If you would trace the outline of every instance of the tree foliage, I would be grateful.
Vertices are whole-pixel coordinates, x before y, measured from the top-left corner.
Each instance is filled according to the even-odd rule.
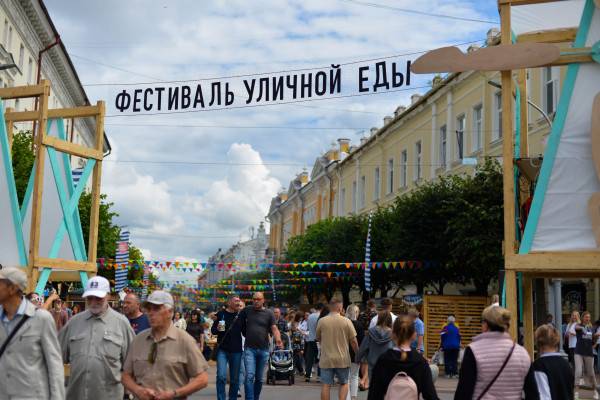
[[[12,148],[12,165],[14,173],[19,204],[22,204],[23,200],[28,184],[29,179],[33,168],[35,157],[33,150],[33,139],[31,131],[22,131],[13,135]]]
[[[459,175],[439,177],[434,181],[423,184],[406,194],[398,197],[392,205],[376,209],[372,216],[371,239],[371,260],[376,261],[402,261],[407,260],[428,262],[432,267],[402,270],[379,268],[371,271],[372,290],[387,293],[391,288],[416,285],[418,293],[422,293],[425,287],[432,287],[441,295],[447,283],[473,284],[478,294],[485,294],[490,281],[496,277],[503,263],[502,252],[503,223],[502,174],[499,163],[488,160],[477,168],[474,175]],[[286,261],[291,262],[315,261],[320,262],[364,262],[367,231],[367,216],[349,216],[320,221],[310,226],[303,235],[292,237],[287,244]],[[358,285],[363,292],[363,298],[372,294],[364,292],[364,283]],[[345,298],[351,287],[340,288]],[[325,291],[336,289],[326,284]]]

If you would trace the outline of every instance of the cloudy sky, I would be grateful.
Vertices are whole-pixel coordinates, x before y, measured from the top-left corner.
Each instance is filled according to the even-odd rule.
[[[412,93],[422,93],[425,89],[284,105],[183,114],[128,117],[114,117],[114,93],[123,87],[116,85],[97,85],[195,79],[324,66],[415,52],[447,45],[484,40],[487,30],[497,24],[444,18],[406,12],[405,9],[489,21],[498,21],[495,1],[315,0],[212,0],[196,1],[116,0],[90,1],[46,0],[46,4],[92,102],[103,98],[108,103],[106,130],[114,150],[104,165],[102,189],[109,196],[120,216],[117,222],[132,229],[132,242],[153,259],[205,260],[220,247],[225,248],[248,235],[248,228],[264,220],[272,197],[305,167],[310,171],[316,157],[329,148],[338,137],[349,137],[355,142],[373,126],[381,126],[383,117],[392,114],[397,105],[408,104]],[[430,77],[413,77],[412,88],[425,85]]]

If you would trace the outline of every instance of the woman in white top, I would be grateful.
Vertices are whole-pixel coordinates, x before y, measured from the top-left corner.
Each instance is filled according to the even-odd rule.
[[[573,369],[574,367],[574,353],[576,346],[577,342],[577,338],[575,328],[577,325],[581,323],[580,315],[578,311],[573,311],[571,314],[571,318],[569,323],[566,328],[565,338],[568,342],[568,359]]]
[[[181,313],[180,312],[176,312],[173,321],[174,319],[174,326],[179,329],[181,329],[185,331],[187,328],[187,321],[183,318]]]

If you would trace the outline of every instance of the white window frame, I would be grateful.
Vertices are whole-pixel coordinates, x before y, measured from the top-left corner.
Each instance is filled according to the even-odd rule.
[[[18,65],[20,70],[23,71],[24,62],[25,54],[25,48],[23,44],[22,43],[19,47],[19,54]]]
[[[387,194],[389,194],[393,193],[394,189],[394,162],[393,158],[392,158],[388,160],[387,167]]]
[[[559,81],[560,71],[559,67],[546,67],[542,68],[541,73],[542,85],[541,83],[542,93],[542,98],[543,108],[547,115],[552,115],[550,114],[555,113],[557,108],[559,95]],[[548,88],[551,87],[553,92],[552,95],[552,101],[551,108],[548,100]]]
[[[374,187],[373,198],[374,200],[378,200],[380,196],[380,169],[379,167],[375,167],[374,172]]]
[[[472,123],[473,127],[472,146],[472,152],[478,151],[482,149],[483,137],[482,133],[484,132],[482,128],[483,124],[483,107],[481,103],[473,106],[473,119]]]
[[[502,91],[498,91],[493,94],[493,124],[492,141],[498,140],[502,138]]]
[[[30,56],[28,62],[27,82],[30,84],[34,82],[32,80],[33,76],[33,60]]]
[[[6,50],[9,52],[11,52],[12,42],[13,34],[13,30],[12,26],[9,26],[8,35],[8,39],[6,45]]]
[[[407,151],[405,148],[401,153],[401,178],[400,176],[401,182],[401,187],[406,188],[408,183],[407,180],[408,155]]]
[[[439,148],[438,152],[440,168],[446,169],[447,165],[447,154],[448,140],[447,127],[445,124],[440,127],[439,132]]]
[[[4,23],[3,38],[3,42],[2,42],[6,50],[7,49],[8,45],[8,37],[9,23],[7,19],[5,19]]]
[[[352,207],[353,213],[355,213],[356,215],[357,209],[357,182],[355,181],[353,181],[352,186]]]
[[[418,181],[423,178],[422,177],[421,158],[422,160],[422,141],[418,140],[415,144],[415,175],[413,180]]]
[[[366,203],[366,177],[364,174],[360,179],[360,187],[359,208],[361,209],[365,207]]]
[[[461,147],[462,149],[462,156],[464,159],[465,155],[466,144],[465,142],[466,114],[463,113],[456,117],[456,123],[456,160],[462,160],[461,155]],[[462,138],[459,142],[459,135]]]

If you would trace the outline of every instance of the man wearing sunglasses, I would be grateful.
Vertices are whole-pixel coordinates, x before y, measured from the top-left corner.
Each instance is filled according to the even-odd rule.
[[[89,279],[85,286],[85,290],[82,297],[86,299],[86,311],[75,315],[59,333],[59,338],[62,348],[64,362],[70,364],[70,374],[67,390],[67,400],[108,400],[123,399],[124,389],[121,383],[121,373],[123,364],[134,335],[128,320],[121,314],[109,307],[108,298],[110,287],[108,280],[98,275]]]
[[[25,299],[23,293],[27,285],[27,275],[21,268],[8,267],[0,270],[0,372],[0,399],[64,399],[64,371],[54,321],[50,313],[45,310],[36,308],[33,304]]]
[[[198,347],[195,339],[185,331],[175,328],[172,322],[174,303],[172,296],[167,292],[158,290],[151,293],[144,304],[150,324],[151,329],[141,332],[134,340],[124,365],[123,382],[128,391],[134,394],[139,400],[161,400],[184,399],[207,386],[208,382],[208,365]]]
[[[242,332],[245,338],[244,363],[246,376],[244,384],[245,400],[259,400],[264,378],[264,371],[269,355],[269,335],[274,336],[277,348],[282,348],[282,343],[280,333],[276,325],[274,313],[270,310],[264,307],[264,296],[262,292],[256,292],[253,296],[253,305],[245,308],[240,313],[238,318],[241,322],[242,326]]]

